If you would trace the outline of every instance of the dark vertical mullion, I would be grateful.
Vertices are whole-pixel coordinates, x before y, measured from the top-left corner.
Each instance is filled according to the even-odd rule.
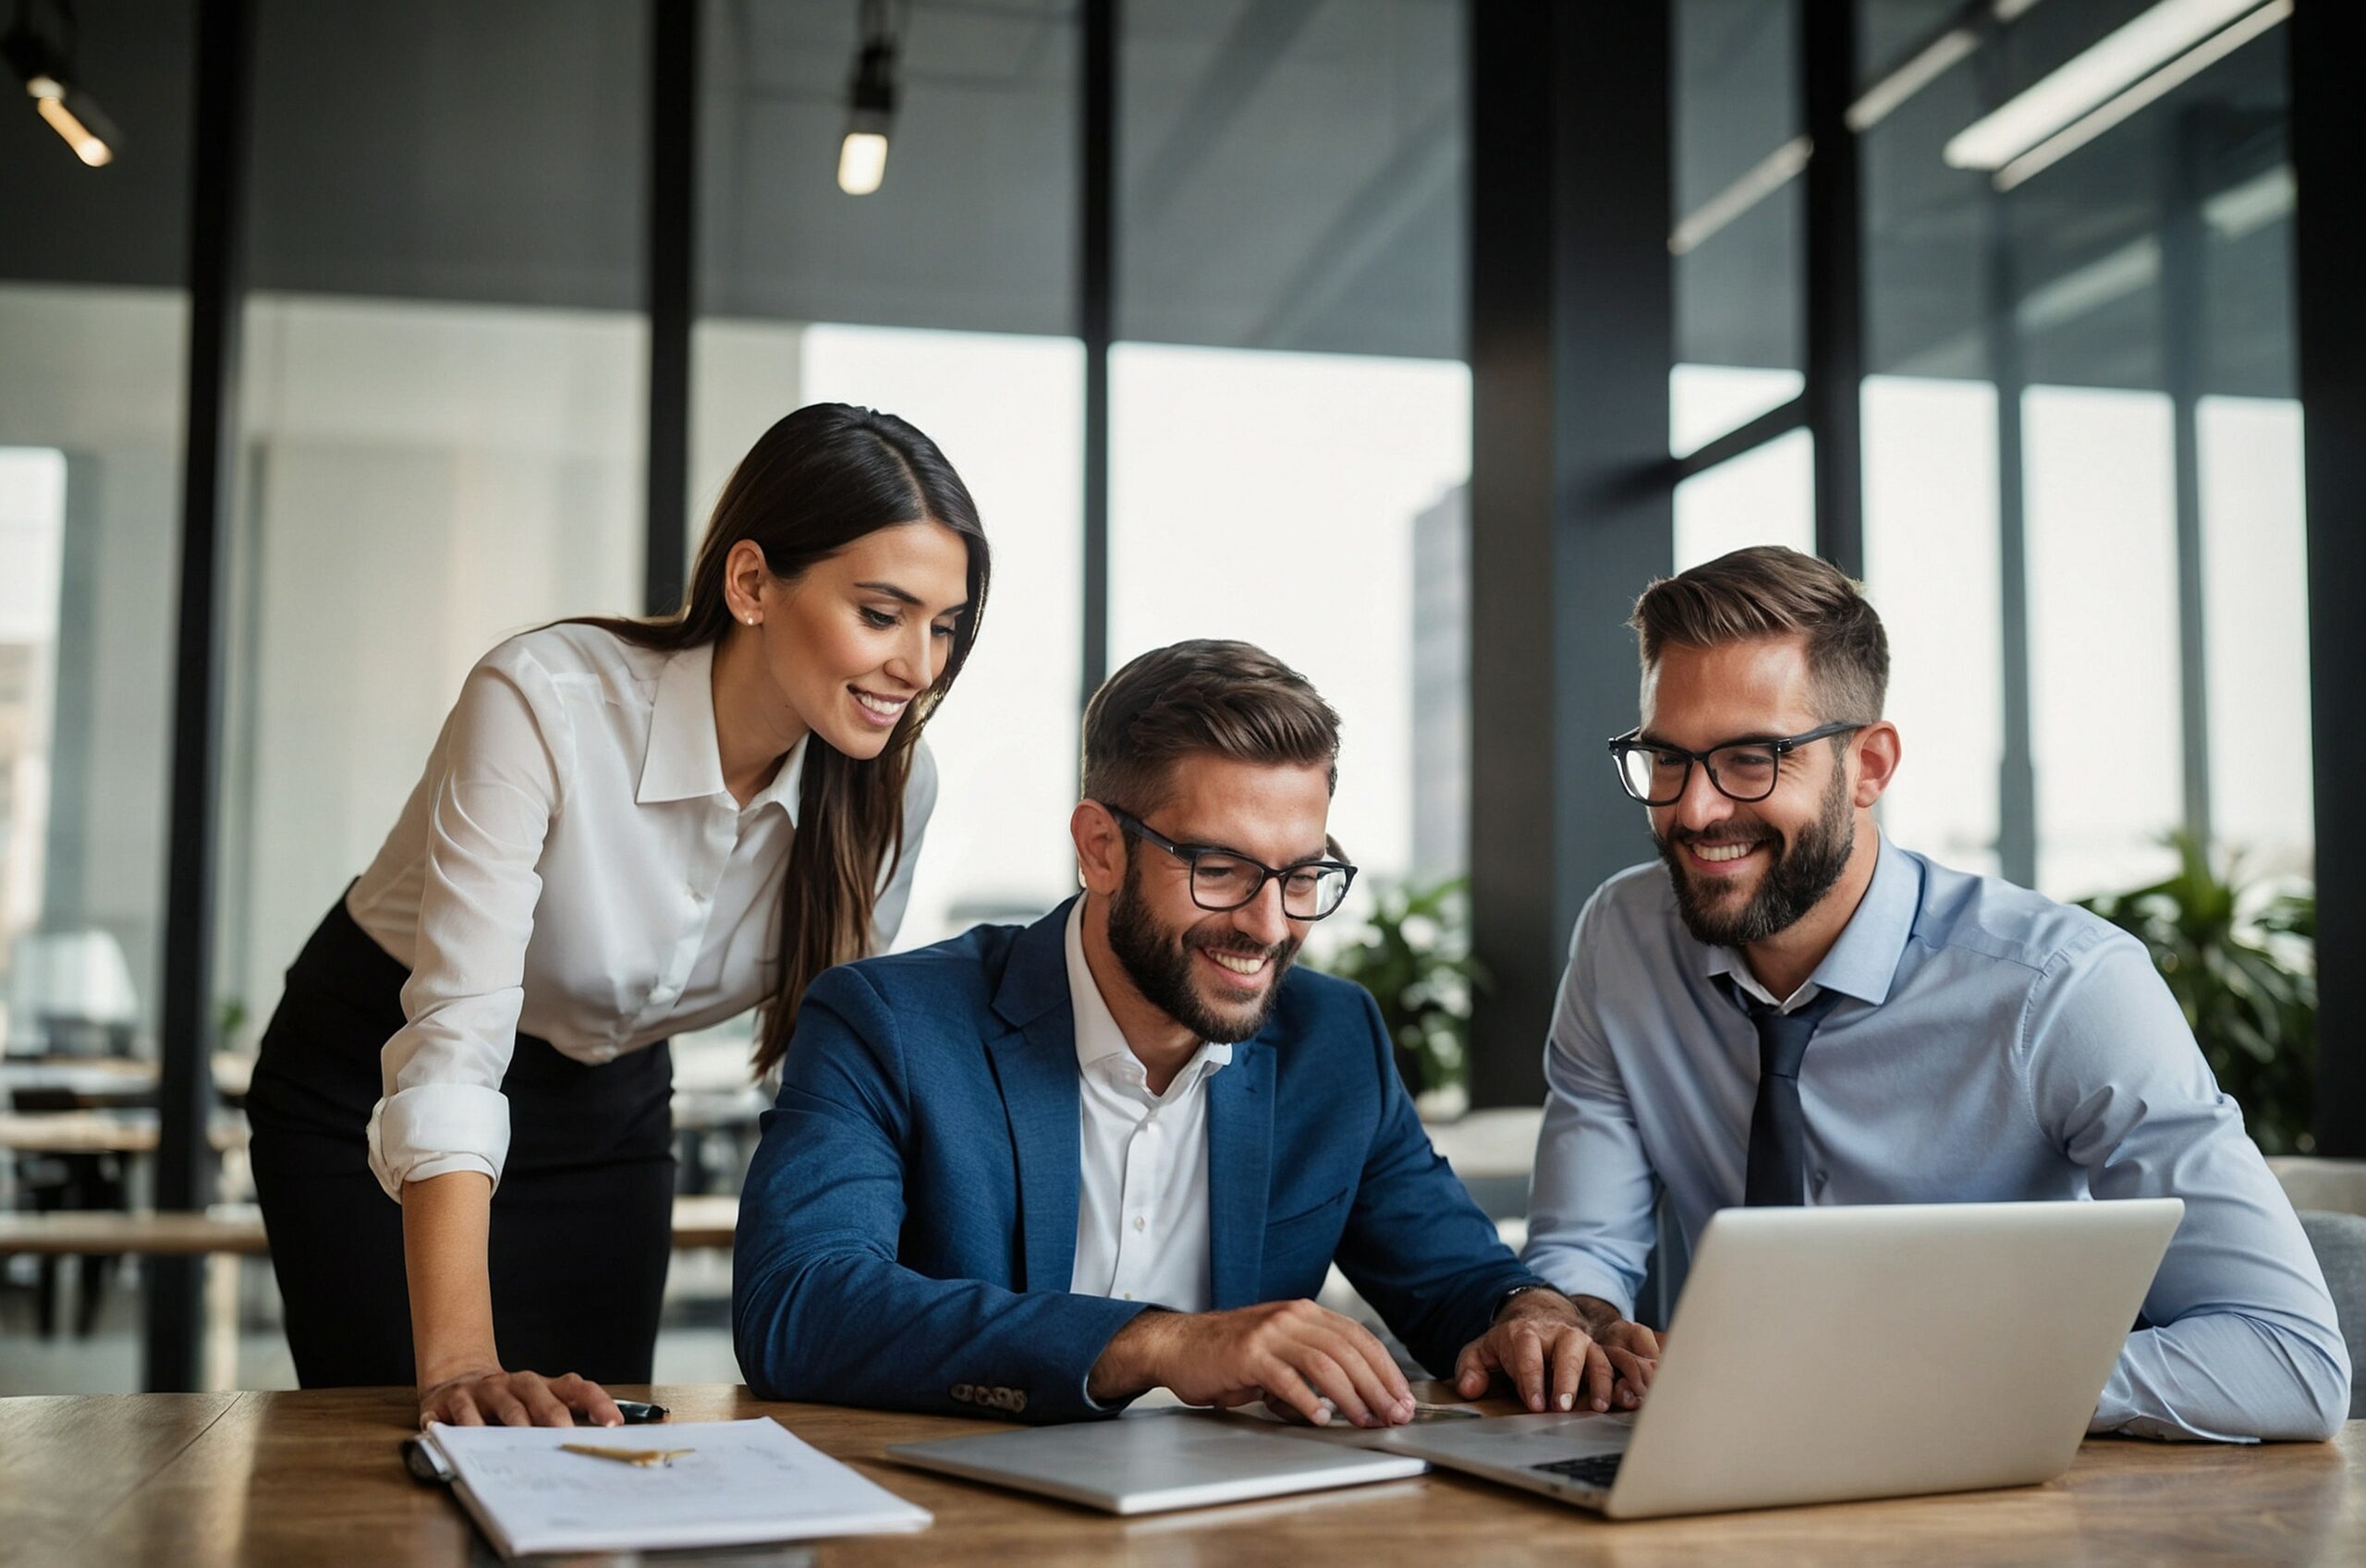
[[[2204,351],[2207,341],[2206,237],[2198,186],[2201,127],[2189,112],[2171,122],[2162,221],[2161,322],[2165,385],[2172,406],[2175,532],[2178,613],[2184,826],[2206,849],[2214,836],[2210,768],[2211,728],[2207,685],[2203,542],[2201,517],[2198,404],[2205,381]]]
[[[155,1176],[155,1202],[161,1209],[201,1209],[212,1197],[213,1154],[208,1132],[214,1098],[211,1069],[214,1032],[212,999],[225,655],[222,607],[226,590],[245,286],[244,203],[253,12],[248,0],[204,0],[199,7],[188,266],[190,315],[183,449],[182,506],[161,1007],[160,1135]],[[200,1380],[202,1258],[156,1258],[147,1263],[146,1387],[154,1392],[194,1391]]]
[[[1997,854],[2002,877],[2024,887],[2035,887],[2037,876],[2037,832],[2031,711],[2022,388],[2017,373],[2008,378],[2000,368],[1997,382],[1998,527],[1999,611],[2002,676]],[[2018,371],[2018,351],[2012,355],[2014,371]]]
[[[2356,62],[2366,55],[2366,7],[2310,1],[2295,7],[2287,47],[2292,79],[2293,160],[2299,196],[2295,219],[2296,336],[2305,430],[2304,474],[2308,529],[2308,599],[2313,760],[2319,1057],[2315,1124],[2319,1154],[2353,1157],[2366,1152],[2366,816],[2349,808],[2366,769],[2366,653],[2356,601],[2366,565],[2366,445],[2357,439],[2366,423],[2366,298],[2356,286],[2360,258],[2366,256],[2366,208],[2355,197],[2366,185],[2366,119],[2357,103]]]
[[[1999,606],[2002,728],[1999,767],[1997,857],[2001,876],[2024,887],[2034,887],[2037,874],[2037,824],[2032,733],[2024,438],[2025,376],[2018,309],[2019,296],[2013,197],[1990,189],[1984,195],[1983,315],[1989,365],[1996,397]],[[1982,54],[1982,102],[1993,108],[2009,94],[2001,54],[1992,40]]]
[[[1673,466],[1667,458],[1668,377],[1673,357],[1669,138],[1670,17],[1668,0],[1631,0],[1591,9],[1538,0],[1473,0],[1469,8],[1470,82],[1470,334],[1473,419],[1470,493],[1470,860],[1474,946],[1494,982],[1474,1011],[1470,1083],[1475,1105],[1535,1104],[1543,1093],[1539,1062],[1577,913],[1597,884],[1652,852],[1641,813],[1620,796],[1601,744],[1636,721],[1635,650],[1625,622],[1636,592],[1673,563]]]
[[[2002,675],[1997,852],[2000,875],[2023,887],[2035,887],[2037,877],[2037,812],[2033,760],[2023,422],[2024,413],[2018,347],[2008,304],[2002,323],[1991,322],[1992,346],[2003,340],[2004,353],[1991,353],[1996,379],[1997,432],[1999,615]]]
[[[1117,0],[1085,0],[1082,20],[1081,169],[1081,216],[1079,330],[1084,355],[1084,377],[1081,704],[1100,687],[1108,671],[1110,417],[1109,353],[1113,336],[1116,281]]]
[[[645,509],[644,612],[669,614],[682,605],[687,568],[690,396],[690,338],[695,302],[699,19],[701,0],[652,0],[649,89],[646,280],[650,335]]]
[[[1555,618],[1550,613],[1555,502],[1555,75],[1551,58],[1552,6],[1538,0],[1470,0],[1467,23],[1470,150],[1469,310],[1472,408],[1469,577],[1470,814],[1472,944],[1493,984],[1474,1000],[1469,1068],[1472,1105],[1533,1103],[1539,1047],[1558,978],[1552,954],[1555,918],[1556,795],[1551,740],[1564,715],[1553,680]]]
[[[1812,152],[1806,173],[1806,399],[1812,439],[1816,552],[1855,577],[1864,572],[1860,393],[1863,367],[1859,147],[1845,115],[1856,90],[1854,7],[1849,0],[1801,0],[1802,93]]]

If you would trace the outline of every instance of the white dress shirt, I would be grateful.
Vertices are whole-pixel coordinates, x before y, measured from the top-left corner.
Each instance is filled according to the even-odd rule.
[[[1070,1290],[1078,1294],[1151,1302],[1183,1313],[1211,1308],[1206,1117],[1208,1077],[1233,1059],[1230,1043],[1203,1043],[1161,1095],[1151,1093],[1141,1064],[1133,1054],[1091,974],[1079,935],[1085,898],[1079,897],[1066,926],[1067,967],[1073,1006],[1081,1108],[1078,1222]]]
[[[507,1105],[500,1091],[518,1032],[542,1037],[571,1058],[592,1064],[737,1015],[771,995],[782,880],[793,839],[805,741],[790,751],[771,784],[741,808],[723,782],[713,706],[711,645],[672,654],[636,647],[596,626],[562,624],[498,645],[470,673],[398,822],[346,901],[356,922],[412,973],[401,994],[407,1023],[384,1047],[382,1095],[367,1126],[371,1169],[398,1202],[404,1182],[470,1169],[499,1181],[509,1141]],[[926,748],[918,750],[906,793],[904,853],[884,878],[873,924],[873,949],[884,948],[900,922],[937,780]]]

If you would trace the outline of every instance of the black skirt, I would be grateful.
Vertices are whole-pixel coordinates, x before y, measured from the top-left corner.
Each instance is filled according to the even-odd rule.
[[[248,1101],[253,1170],[299,1379],[304,1387],[409,1385],[416,1381],[400,1210],[368,1168],[366,1125],[381,1091],[381,1049],[406,1022],[398,995],[409,974],[353,920],[340,896],[287,973],[285,993],[262,1038]],[[670,1130],[671,1058],[664,1042],[598,1066],[578,1063],[539,1038],[519,1034],[502,1090],[508,1102],[512,1141],[491,1209],[490,1272],[496,1342],[505,1367],[555,1375],[572,1371],[604,1383],[649,1382],[669,1252],[674,1172]]]

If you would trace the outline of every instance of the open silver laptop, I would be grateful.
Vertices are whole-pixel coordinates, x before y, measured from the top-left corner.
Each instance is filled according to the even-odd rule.
[[[1725,1209],[1704,1230],[1648,1397],[1635,1415],[1538,1415],[1417,1425],[1388,1433],[1386,1447],[1624,1518],[2018,1486],[2050,1480],[2068,1466],[2184,1209],[2180,1199]]]

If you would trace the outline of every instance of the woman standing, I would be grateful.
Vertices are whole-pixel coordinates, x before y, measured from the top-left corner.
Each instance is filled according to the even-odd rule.
[[[305,945],[262,1043],[249,1101],[253,1165],[299,1375],[305,1387],[416,1382],[422,1419],[521,1424],[619,1419],[601,1383],[648,1381],[671,1242],[670,1038],[762,1005],[757,1071],[780,1059],[804,988],[824,968],[884,945],[900,921],[936,780],[920,732],[967,660],[987,592],[989,553],[967,489],[932,442],[898,418],[821,404],[780,419],[743,459],[720,497],[682,613],[669,619],[565,621],[505,641],[473,668],[393,833]]]

